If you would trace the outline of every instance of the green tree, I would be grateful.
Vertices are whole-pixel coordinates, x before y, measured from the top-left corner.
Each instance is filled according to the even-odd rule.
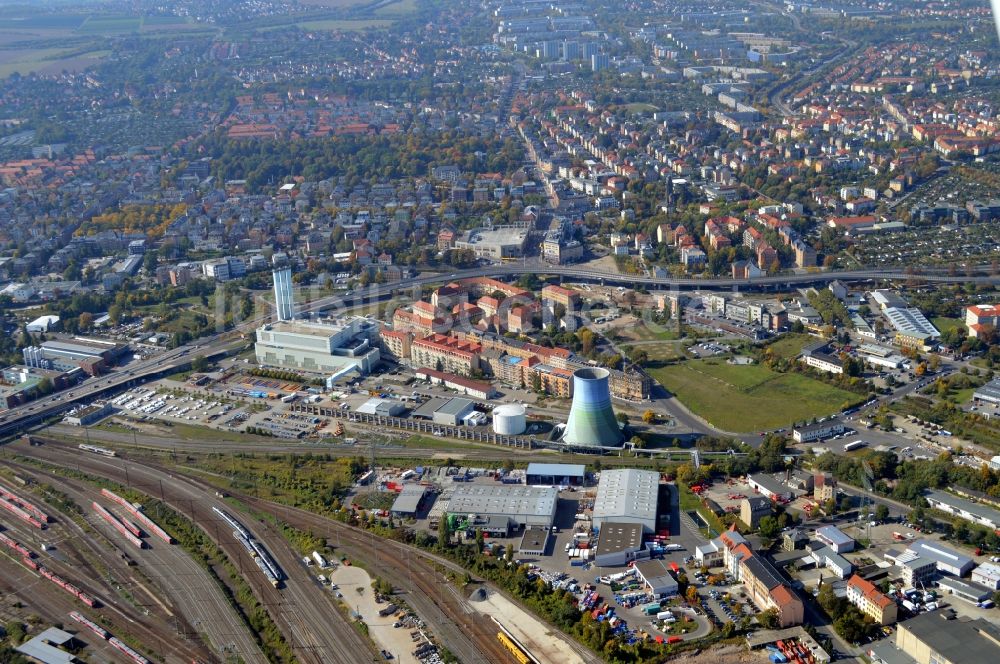
[[[778,610],[773,608],[772,609],[768,609],[760,613],[757,617],[759,624],[766,629],[776,629],[781,625]]]
[[[877,506],[875,512],[875,517],[877,521],[883,522],[887,520],[889,516],[889,511],[888,507],[884,504],[879,503]]]
[[[774,539],[780,532],[780,525],[776,517],[768,515],[761,518],[758,527],[758,532],[761,537],[767,539]]]
[[[199,355],[192,359],[191,369],[195,372],[199,372],[199,373],[207,371],[209,365],[207,359],[203,355]]]

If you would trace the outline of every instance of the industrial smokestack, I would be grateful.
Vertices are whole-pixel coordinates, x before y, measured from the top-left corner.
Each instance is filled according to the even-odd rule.
[[[583,368],[575,371],[573,375],[573,395],[572,404],[562,442],[570,445],[600,447],[621,445],[623,438],[621,429],[613,411],[609,387],[609,371],[602,368]]]

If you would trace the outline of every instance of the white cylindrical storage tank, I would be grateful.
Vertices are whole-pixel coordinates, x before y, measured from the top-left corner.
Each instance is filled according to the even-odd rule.
[[[525,406],[518,404],[504,404],[497,407],[493,410],[493,429],[496,434],[505,435],[518,435],[523,433],[526,429],[526,411]]]

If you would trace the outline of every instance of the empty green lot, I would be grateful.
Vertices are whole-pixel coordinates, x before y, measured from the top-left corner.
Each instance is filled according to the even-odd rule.
[[[684,405],[716,427],[727,431],[742,432],[788,426],[796,422],[831,414],[860,399],[859,395],[832,386],[800,374],[775,372],[761,365],[729,365],[724,360],[710,359],[692,361],[649,370],[651,375],[678,398]]]

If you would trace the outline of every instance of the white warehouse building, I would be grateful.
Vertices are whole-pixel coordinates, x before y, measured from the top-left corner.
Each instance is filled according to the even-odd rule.
[[[659,488],[659,474],[654,471],[631,469],[604,470],[600,476],[596,498],[593,510],[593,526],[600,528],[604,522],[629,523],[640,524],[646,532],[656,531]]]
[[[363,374],[369,373],[381,358],[376,341],[379,330],[379,323],[365,318],[357,317],[346,320],[332,321],[280,321],[257,328],[255,349],[257,362],[261,365],[326,374],[338,373],[345,370],[354,369]]]

